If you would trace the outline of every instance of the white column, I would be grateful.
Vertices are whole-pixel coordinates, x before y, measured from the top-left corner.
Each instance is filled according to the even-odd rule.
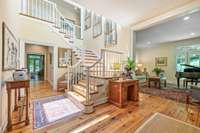
[[[25,68],[25,41],[24,40],[20,40],[20,47],[19,51],[20,49],[19,53],[20,51],[19,60],[19,64],[20,62],[19,68]]]
[[[58,70],[58,47],[56,46],[54,47],[53,48],[53,62],[52,60],[53,66],[53,90],[56,91],[57,89],[57,84]]]
[[[130,51],[129,56],[134,59],[136,59],[136,32],[132,30],[131,31],[130,35],[131,33],[131,40]]]

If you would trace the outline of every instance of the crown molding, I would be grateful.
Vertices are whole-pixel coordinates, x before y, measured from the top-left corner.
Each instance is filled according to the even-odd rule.
[[[195,0],[181,7],[174,10],[172,10],[161,15],[147,20],[137,24],[131,26],[131,29],[134,31],[141,30],[162,22],[168,20],[172,19],[178,16],[186,14],[192,11],[192,10],[199,9],[200,9],[200,0]]]

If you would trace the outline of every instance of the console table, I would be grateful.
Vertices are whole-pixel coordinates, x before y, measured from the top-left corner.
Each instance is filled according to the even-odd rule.
[[[18,80],[6,81],[6,85],[8,96],[8,123],[7,127],[8,131],[11,130],[12,130],[12,126],[15,125],[25,122],[26,125],[30,124],[29,123],[29,118],[28,114],[29,110],[29,92],[30,84],[29,86],[29,81],[28,79],[26,80]],[[25,108],[26,113],[25,115],[25,119],[26,120],[15,123],[12,123],[11,112],[11,95],[12,91],[15,91],[15,110],[19,109],[18,108],[17,101],[18,103],[17,94],[19,99],[20,95],[19,91],[20,89],[20,88],[24,88],[25,92],[25,102],[26,110]]]
[[[139,101],[139,80],[116,80],[114,81],[109,81],[109,102],[114,104],[115,105],[119,107],[123,107],[127,105],[127,101],[130,100],[135,101]]]

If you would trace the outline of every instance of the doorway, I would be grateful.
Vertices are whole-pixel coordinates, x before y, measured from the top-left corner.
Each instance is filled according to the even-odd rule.
[[[29,75],[30,75],[31,80],[34,80],[39,81],[44,80],[44,70],[45,66],[44,61],[44,55],[34,54],[28,54],[27,57],[27,63],[28,67],[27,65]]]

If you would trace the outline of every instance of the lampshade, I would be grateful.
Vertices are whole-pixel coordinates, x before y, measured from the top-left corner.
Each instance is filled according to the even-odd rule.
[[[137,64],[137,67],[142,67],[144,65],[142,64]]]

